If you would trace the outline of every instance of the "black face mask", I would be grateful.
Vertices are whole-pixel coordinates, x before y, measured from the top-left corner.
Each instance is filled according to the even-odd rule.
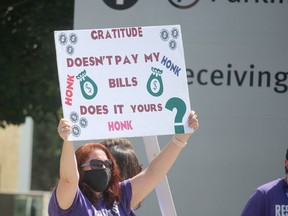
[[[107,168],[102,168],[104,169],[96,169],[88,170],[84,171],[83,181],[88,185],[95,191],[98,192],[103,192],[107,187],[110,181],[111,177],[111,170]]]

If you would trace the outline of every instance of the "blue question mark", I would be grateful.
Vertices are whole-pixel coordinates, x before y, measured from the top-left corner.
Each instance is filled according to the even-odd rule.
[[[171,98],[166,102],[165,108],[171,111],[173,111],[173,110],[175,107],[177,111],[176,114],[174,121],[175,125],[174,124],[174,129],[176,134],[183,133],[185,132],[184,129],[183,123],[182,123],[184,115],[185,115],[186,111],[186,106],[185,102],[182,99],[175,97]]]

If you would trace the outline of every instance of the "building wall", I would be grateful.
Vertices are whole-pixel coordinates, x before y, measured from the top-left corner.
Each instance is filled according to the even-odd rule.
[[[175,24],[180,24],[182,32],[188,78],[191,107],[196,110],[200,123],[200,128],[193,136],[184,150],[168,174],[170,185],[178,216],[193,215],[197,216],[212,215],[230,216],[240,214],[247,200],[257,186],[278,177],[284,176],[284,161],[288,137],[288,102],[287,97],[288,91],[287,68],[288,48],[287,13],[288,5],[286,1],[247,1],[205,0],[201,1],[151,0],[140,1],[134,0],[113,1],[75,0],[74,29],[92,29],[137,26],[149,26]],[[147,197],[137,215],[161,215],[155,195],[153,190],[152,197]],[[143,143],[140,138],[135,140],[136,150],[140,160],[146,165],[146,157]],[[167,141],[168,137],[163,136],[158,138],[162,148]],[[264,71],[267,75],[267,80],[261,75]],[[282,75],[283,79],[281,83],[277,81]]]
[[[18,181],[19,158],[19,144],[20,130],[18,126],[8,126],[4,129],[0,128],[0,191],[17,191]]]

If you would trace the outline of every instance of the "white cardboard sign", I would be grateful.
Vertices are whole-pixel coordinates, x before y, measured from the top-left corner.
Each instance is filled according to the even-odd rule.
[[[188,126],[188,117],[190,110],[190,105],[186,74],[185,62],[180,25],[137,27],[58,31],[54,32],[59,79],[64,118],[70,120],[72,124],[72,132],[68,140],[88,140],[121,137],[133,137],[193,132]]]

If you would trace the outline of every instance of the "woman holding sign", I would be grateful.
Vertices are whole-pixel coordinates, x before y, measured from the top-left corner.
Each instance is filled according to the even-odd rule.
[[[146,169],[130,179],[120,182],[120,171],[113,157],[107,148],[101,144],[95,143],[89,143],[82,146],[75,152],[72,142],[66,139],[71,132],[71,125],[67,120],[61,119],[59,123],[58,130],[59,134],[64,141],[60,161],[60,178],[58,184],[54,189],[50,200],[48,210],[49,216],[66,215],[72,216],[113,215],[129,215],[133,214],[131,210],[135,206],[151,192],[167,173],[186,144],[191,134],[176,134],[161,152],[149,165]],[[199,127],[197,116],[192,110],[189,116],[189,127],[195,130]]]

